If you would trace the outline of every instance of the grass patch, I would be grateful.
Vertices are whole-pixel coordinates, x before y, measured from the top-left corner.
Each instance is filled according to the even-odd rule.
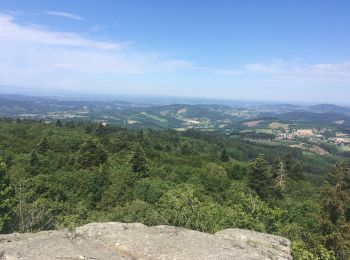
[[[338,151],[343,152],[349,152],[350,150],[350,145],[340,145],[337,147]]]
[[[289,128],[289,124],[286,124],[278,122],[273,122],[269,124],[268,128],[273,129],[277,129],[282,128],[286,130]]]

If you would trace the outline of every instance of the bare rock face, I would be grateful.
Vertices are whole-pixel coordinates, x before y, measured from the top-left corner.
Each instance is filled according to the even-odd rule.
[[[73,233],[58,231],[44,231],[46,232],[33,233],[4,235],[0,236],[0,260],[27,260],[72,259],[122,259],[117,253],[111,250],[94,240],[87,237],[80,237]]]
[[[292,259],[290,252],[290,241],[284,238],[251,231],[236,229],[223,230],[214,235],[170,226],[164,226],[148,227],[139,223],[128,224],[111,222],[109,223],[93,223],[77,228],[74,232],[62,231],[50,231],[31,234],[13,234],[0,236],[0,259],[14,260],[21,259],[118,259],[236,259],[241,260],[254,259]]]
[[[287,259],[290,255],[290,248],[291,242],[286,238],[268,234],[256,232],[255,231],[238,229],[228,229],[216,233],[216,236],[221,237],[239,242],[244,243],[261,250],[261,254],[266,256],[271,259]]]

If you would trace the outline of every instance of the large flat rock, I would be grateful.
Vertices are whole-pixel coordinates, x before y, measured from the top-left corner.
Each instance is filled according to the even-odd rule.
[[[109,223],[93,223],[77,228],[74,232],[62,231],[50,231],[31,234],[13,234],[0,236],[0,259],[127,259],[236,259],[240,260],[257,259],[293,259],[290,255],[290,241],[284,238],[251,231],[236,229],[223,230],[214,235],[171,226],[161,226],[149,227],[136,223],[128,224],[111,222]]]
[[[13,260],[28,260],[73,259],[125,259],[112,250],[107,248],[97,241],[88,237],[82,237],[78,236],[74,233],[59,231],[44,231],[46,232],[20,234],[14,233],[16,234],[4,235],[0,236],[0,259]]]

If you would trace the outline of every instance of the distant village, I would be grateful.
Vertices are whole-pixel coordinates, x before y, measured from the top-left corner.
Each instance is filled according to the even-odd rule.
[[[290,130],[286,129],[282,131],[274,131],[274,133],[276,137],[276,139],[283,140],[297,140],[302,138],[306,138],[311,141],[327,141],[330,143],[339,145],[344,144],[342,145],[350,144],[350,136],[343,133],[335,132],[331,129],[327,128],[319,129],[314,129],[316,128],[312,129],[292,129]]]

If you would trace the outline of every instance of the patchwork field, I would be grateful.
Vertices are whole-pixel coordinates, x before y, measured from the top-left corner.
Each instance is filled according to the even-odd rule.
[[[286,124],[278,122],[273,122],[269,124],[268,128],[273,129],[277,129],[282,128],[287,130],[289,128],[289,124]]]
[[[342,152],[350,152],[350,145],[340,145],[339,147],[338,145],[338,150]]]
[[[150,114],[143,112],[141,112],[139,113],[147,117],[156,121],[162,122],[163,123],[167,122],[167,120],[158,116]]]
[[[309,152],[310,151],[317,154],[322,155],[330,154],[328,152],[322,148],[318,146],[313,146],[309,148]]]
[[[255,129],[256,133],[262,133],[269,134],[273,134],[273,130],[271,129],[262,128],[260,129]]]
[[[303,143],[299,143],[301,144],[298,144],[288,145],[293,148],[299,148],[303,150],[303,151],[307,151],[316,154],[321,155],[325,155],[330,154],[327,151],[320,147],[315,145],[310,145]]]
[[[254,127],[258,125],[259,123],[263,122],[263,120],[259,120],[257,121],[251,121],[243,123],[243,125],[247,126],[248,127]]]

